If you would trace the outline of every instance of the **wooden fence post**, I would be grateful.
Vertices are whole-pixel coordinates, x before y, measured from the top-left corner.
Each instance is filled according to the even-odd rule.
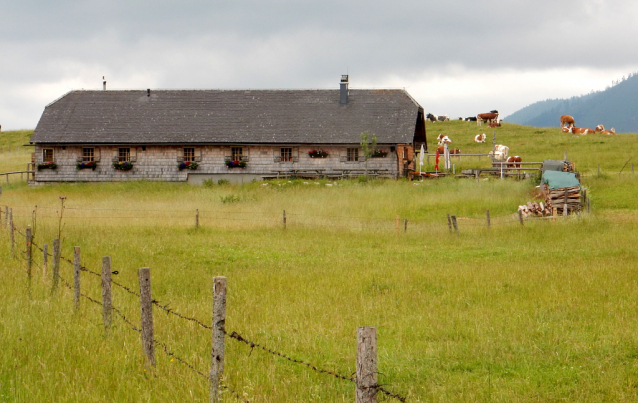
[[[9,209],[9,223],[10,235],[11,251],[12,255],[15,259],[16,256],[15,249],[15,230],[14,226],[12,209]]]
[[[523,216],[522,215],[522,211],[520,210],[518,210],[518,213],[519,221],[522,227],[523,226],[524,226]]]
[[[283,212],[283,229],[286,229],[286,214],[284,209]]]
[[[141,332],[143,349],[148,361],[148,364],[155,367],[154,338],[152,304],[152,296],[151,287],[150,268],[147,267],[138,269],[138,276],[140,288],[141,323],[142,327]]]
[[[357,350],[356,377],[355,381],[356,385],[356,403],[377,403],[377,340],[375,327],[359,327],[357,330]]]
[[[486,211],[487,227],[489,229],[491,224],[490,221],[490,211],[488,208]]]
[[[48,255],[48,244],[44,244],[43,247],[43,265],[42,269],[43,273],[42,272],[43,278],[44,279],[45,279],[47,275]]]
[[[406,218],[404,221],[404,232],[408,232],[407,231],[408,220]]]
[[[59,281],[60,257],[60,239],[53,239],[53,264],[52,287],[52,293],[57,289]]]
[[[196,209],[195,222],[195,227],[198,228],[199,226],[199,211],[200,210]]]
[[[395,228],[397,232],[399,232],[400,224],[400,216],[398,215],[396,215],[395,220]]]
[[[223,374],[224,364],[225,342],[226,295],[226,284],[227,278],[222,276],[213,278],[213,310],[211,363],[209,381],[210,379],[210,403],[217,403],[220,401],[218,395],[220,380]]]
[[[9,207],[7,206],[5,206],[5,213],[4,222],[4,226],[7,227],[9,218]]]
[[[103,318],[105,330],[107,330],[110,328],[112,320],[112,309],[111,278],[111,257],[105,256],[102,260],[102,271],[101,275],[102,295],[103,314]]]
[[[453,227],[458,236],[459,234],[459,230],[456,217],[457,216],[453,215],[451,216]]]
[[[590,198],[587,198],[587,212],[590,213]]]
[[[598,176],[600,176],[600,163],[598,163]]]
[[[28,287],[32,286],[31,285],[32,271],[32,230],[29,226],[26,229],[26,251],[27,267]]]
[[[75,309],[78,309],[80,304],[80,272],[81,268],[80,251],[80,246],[75,246],[74,249],[74,297]]]
[[[447,219],[449,231],[452,232],[452,226],[451,217],[449,213],[447,213]]]

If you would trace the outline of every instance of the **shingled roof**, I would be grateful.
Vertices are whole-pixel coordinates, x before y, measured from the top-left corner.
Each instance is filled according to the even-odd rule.
[[[276,144],[359,144],[361,133],[367,130],[376,135],[379,144],[412,143],[418,114],[421,107],[403,90],[363,90],[351,89],[347,105],[339,105],[340,90],[151,90],[150,95],[145,91],[132,90],[118,91],[72,91],[46,107],[31,139],[31,143],[66,144]]]

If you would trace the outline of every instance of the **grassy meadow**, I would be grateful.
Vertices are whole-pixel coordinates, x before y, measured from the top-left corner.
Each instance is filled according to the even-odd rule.
[[[261,345],[348,377],[355,372],[357,326],[377,326],[379,383],[411,402],[635,402],[638,398],[638,218],[637,179],[630,169],[638,150],[638,135],[572,137],[559,131],[506,124],[497,130],[497,141],[528,162],[567,157],[575,162],[591,198],[592,213],[557,220],[528,219],[522,227],[514,216],[517,206],[538,196],[533,180],[472,179],[339,181],[277,181],[239,185],[192,186],[187,184],[143,182],[91,184],[83,183],[29,187],[14,177],[7,186],[2,176],[0,204],[11,206],[18,231],[32,225],[38,247],[62,233],[62,256],[72,259],[74,246],[80,246],[83,265],[99,273],[103,256],[111,256],[116,281],[137,290],[137,268],[151,267],[153,298],[184,315],[210,323],[212,277],[220,274],[228,278],[227,332],[234,331]],[[51,264],[45,277],[41,252],[36,251],[30,290],[25,269],[23,236],[17,234],[16,259],[11,254],[9,233],[5,227],[0,228],[0,337],[0,402],[127,402],[208,401],[208,381],[157,347],[157,368],[146,367],[139,335],[115,314],[111,333],[104,335],[101,306],[84,299],[75,311],[72,291],[63,286],[51,294]],[[225,390],[225,402],[353,402],[355,385],[226,338],[225,384],[242,396],[242,400]],[[210,331],[154,308],[155,336],[176,355],[207,374],[210,358]],[[431,151],[440,132],[451,137],[453,146],[465,153],[488,152],[493,130],[464,121],[427,124]],[[113,303],[134,325],[139,326],[139,303],[133,296],[114,286]],[[22,170],[30,158],[30,148],[0,155],[0,172]],[[82,272],[82,292],[101,301],[100,278]],[[29,132],[2,132],[0,142],[16,144],[28,143]],[[486,157],[454,161],[457,170],[490,165]],[[458,216],[460,234],[449,232],[446,213]],[[61,277],[72,283],[72,265],[62,262]],[[485,132],[489,143],[474,144],[473,136]],[[486,209],[490,209],[492,228],[486,228]],[[195,228],[195,210],[199,210],[199,228]],[[283,230],[282,215],[286,210],[287,226]],[[398,401],[380,394],[379,401]]]

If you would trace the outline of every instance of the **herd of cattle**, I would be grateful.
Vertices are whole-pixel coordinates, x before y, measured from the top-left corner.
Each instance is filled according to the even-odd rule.
[[[509,151],[509,147],[502,145],[495,145],[494,149],[487,154],[495,161],[503,161],[508,163],[507,166],[511,168],[520,168],[522,160],[520,156],[508,156]],[[445,151],[445,147],[447,144],[450,156],[451,155],[459,154],[462,152],[458,149],[453,149],[448,146],[453,142],[447,135],[439,134],[437,138],[438,146],[436,151],[437,155],[442,155]],[[474,136],[474,141],[478,143],[485,143],[486,137],[485,133]]]
[[[573,117],[568,115],[563,115],[560,117],[561,127],[561,131],[564,133],[580,134],[583,135],[596,133],[600,133],[608,135],[616,135],[615,129],[605,130],[604,125],[600,124],[595,129],[585,128],[579,128],[575,127],[575,121]]]
[[[458,120],[465,121],[473,121],[477,122],[477,125],[482,125],[482,122],[487,122],[490,127],[501,127],[498,110],[493,110],[488,113],[481,113],[476,116],[473,116],[465,118],[459,117]],[[428,113],[425,118],[431,122],[435,122],[440,121],[442,122],[451,120],[448,115],[435,115],[431,113]]]

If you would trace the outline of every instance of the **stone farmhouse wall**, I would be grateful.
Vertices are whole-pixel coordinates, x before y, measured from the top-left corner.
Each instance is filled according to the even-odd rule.
[[[280,162],[281,147],[291,147],[285,145],[271,146],[240,146],[247,165],[245,168],[228,168],[224,162],[231,156],[231,146],[195,146],[195,158],[199,165],[197,170],[177,169],[185,148],[193,145],[175,146],[100,146],[95,148],[96,169],[77,169],[77,164],[81,159],[83,150],[82,146],[49,146],[37,144],[35,148],[35,161],[36,167],[43,162],[43,149],[52,149],[57,168],[36,170],[35,182],[117,181],[143,180],[160,181],[187,181],[190,173],[198,176],[225,177],[231,175],[246,176],[255,179],[275,176],[279,173],[292,170],[306,171],[323,170],[322,174],[336,174],[346,170],[365,170],[365,162],[362,157],[362,151],[359,147],[359,161],[346,161],[347,147],[327,147],[293,146],[293,162]],[[400,175],[396,152],[390,152],[390,147],[377,147],[389,153],[383,158],[370,158],[368,162],[368,170],[382,170],[383,175],[396,177]],[[133,166],[131,171],[118,171],[112,165],[117,159],[119,147],[130,147]],[[320,149],[330,154],[325,158],[310,158],[307,152],[314,149]]]

